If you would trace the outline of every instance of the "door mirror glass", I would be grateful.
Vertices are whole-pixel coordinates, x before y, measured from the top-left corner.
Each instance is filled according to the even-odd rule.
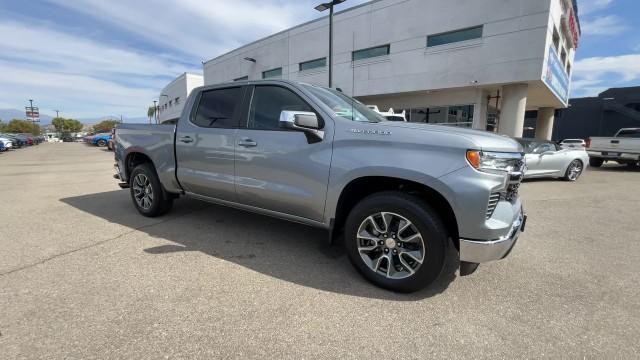
[[[279,122],[281,128],[305,132],[316,136],[321,139],[323,138],[323,132],[320,130],[321,128],[320,122],[316,114],[312,112],[298,111],[285,111],[287,110],[281,112]]]

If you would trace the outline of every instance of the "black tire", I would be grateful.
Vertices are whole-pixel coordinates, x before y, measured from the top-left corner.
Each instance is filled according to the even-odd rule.
[[[589,165],[593,167],[601,167],[604,161],[604,160],[600,158],[596,158],[590,157],[589,160]]]
[[[166,213],[172,208],[173,202],[173,197],[172,197],[164,191],[154,168],[150,163],[144,163],[135,167],[133,171],[131,172],[129,181],[131,198],[134,205],[139,213],[147,217],[155,217],[160,216]],[[143,182],[149,189],[152,199],[149,206],[145,207],[138,203],[136,196],[136,192],[139,190],[139,186],[135,183],[143,178],[142,177],[148,179],[148,183]],[[143,175],[140,177],[137,175]]]
[[[432,208],[419,198],[406,193],[394,191],[387,191],[374,194],[367,197],[358,203],[351,211],[347,218],[345,226],[345,247],[350,260],[357,270],[368,280],[379,287],[398,292],[413,292],[424,288],[432,284],[438,279],[451,259],[447,256],[449,243],[447,231],[440,218]],[[360,255],[357,235],[361,225],[369,216],[381,212],[390,212],[400,215],[410,221],[423,236],[424,250],[424,259],[422,263],[412,275],[401,279],[392,279],[374,270],[368,266]]]
[[[99,147],[103,147],[107,145],[107,141],[103,139],[97,141],[97,146]]]
[[[563,178],[565,181],[569,181],[573,182],[578,180],[584,170],[584,165],[581,160],[577,159],[574,159],[569,165],[566,170]],[[579,165],[580,169],[579,173],[577,174],[575,178],[571,178],[571,170],[574,163],[576,163]]]

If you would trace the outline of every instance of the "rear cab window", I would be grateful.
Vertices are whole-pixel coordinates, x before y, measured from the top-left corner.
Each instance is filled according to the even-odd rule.
[[[203,91],[199,99],[197,109],[195,113],[192,117],[191,122],[197,126],[208,128],[233,128],[238,127],[238,118],[237,114],[240,107],[243,92],[241,87],[234,87],[230,88],[216,89]]]

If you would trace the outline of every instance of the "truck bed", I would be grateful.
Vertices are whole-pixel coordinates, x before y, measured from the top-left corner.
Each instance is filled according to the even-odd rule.
[[[117,128],[115,136],[116,147],[115,148],[118,165],[122,170],[125,177],[122,181],[128,181],[125,163],[128,154],[134,152],[139,152],[144,154],[150,158],[154,165],[162,183],[173,190],[180,189],[175,176],[175,155],[174,151],[175,129],[175,125],[124,124],[120,124]]]

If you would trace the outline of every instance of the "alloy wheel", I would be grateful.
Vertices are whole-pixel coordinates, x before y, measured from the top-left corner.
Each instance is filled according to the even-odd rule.
[[[153,201],[153,189],[147,176],[143,174],[137,174],[134,178],[133,183],[134,197],[136,202],[138,206],[146,210],[150,209],[152,205]]]
[[[359,226],[357,236],[357,249],[364,263],[374,272],[390,279],[400,279],[412,276],[421,266],[425,258],[425,245],[421,234],[416,226],[406,218],[398,214],[390,212],[378,212],[365,218]]]
[[[568,175],[569,180],[575,181],[580,175],[582,171],[582,165],[580,161],[578,160],[573,160],[569,167],[569,177]]]

